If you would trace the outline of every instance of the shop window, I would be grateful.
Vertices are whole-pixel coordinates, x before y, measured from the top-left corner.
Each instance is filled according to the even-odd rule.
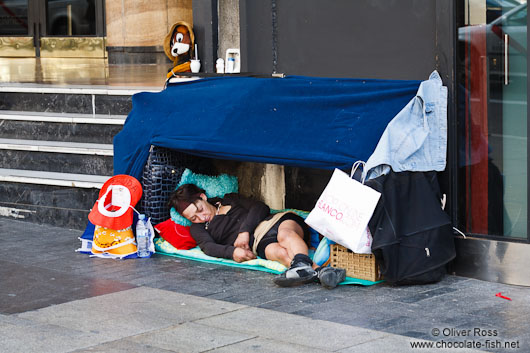
[[[528,211],[527,72],[527,0],[466,0],[459,3],[458,54],[458,87],[457,91],[458,111],[458,158],[459,226],[468,233],[516,238],[527,238]]]
[[[28,0],[7,0],[5,1],[0,1],[0,35],[28,35]]]
[[[48,35],[69,36],[92,35],[96,35],[96,11],[95,0],[48,0],[46,3],[46,14]]]

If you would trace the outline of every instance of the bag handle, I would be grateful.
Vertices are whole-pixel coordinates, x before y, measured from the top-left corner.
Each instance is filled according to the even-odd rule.
[[[355,173],[358,168],[358,167],[362,165],[363,171],[364,169],[366,164],[364,161],[358,160],[353,164],[352,169],[350,174],[350,178],[353,178]],[[363,174],[361,177],[361,183],[364,184],[365,182],[366,175]]]

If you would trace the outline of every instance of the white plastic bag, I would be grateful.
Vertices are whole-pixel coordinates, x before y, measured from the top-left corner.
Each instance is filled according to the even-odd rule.
[[[357,181],[352,178],[358,166],[365,163],[359,161],[354,164],[350,177],[339,169],[335,170],[328,184],[318,200],[316,205],[305,220],[308,225],[330,239],[356,253],[371,253],[371,246],[372,238],[367,226],[380,197],[380,193],[369,187]]]
[[[364,231],[363,231],[355,249],[349,248],[354,252],[360,254],[371,254],[371,247],[373,239],[370,231],[368,227],[366,227]]]

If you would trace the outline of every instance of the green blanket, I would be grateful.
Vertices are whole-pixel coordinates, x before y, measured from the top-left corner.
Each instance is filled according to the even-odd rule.
[[[285,266],[278,262],[259,258],[241,263],[228,259],[212,257],[205,254],[198,247],[188,250],[179,250],[174,247],[168,242],[161,238],[157,238],[155,241],[156,252],[163,255],[172,256],[221,265],[225,265],[235,267],[261,271],[277,274],[283,273],[286,269]],[[382,282],[381,280],[376,282],[348,277],[347,276],[346,280],[340,283],[341,285],[350,284],[355,284],[367,286],[373,285]]]

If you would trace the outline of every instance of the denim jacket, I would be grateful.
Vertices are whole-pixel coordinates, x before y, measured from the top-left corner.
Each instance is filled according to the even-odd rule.
[[[363,174],[368,180],[389,172],[390,166],[394,172],[410,171],[444,171],[446,164],[447,138],[447,87],[443,86],[441,78],[436,70],[430,75],[429,80],[421,82],[415,97],[390,121],[383,133],[374,152],[369,158],[364,169]]]

